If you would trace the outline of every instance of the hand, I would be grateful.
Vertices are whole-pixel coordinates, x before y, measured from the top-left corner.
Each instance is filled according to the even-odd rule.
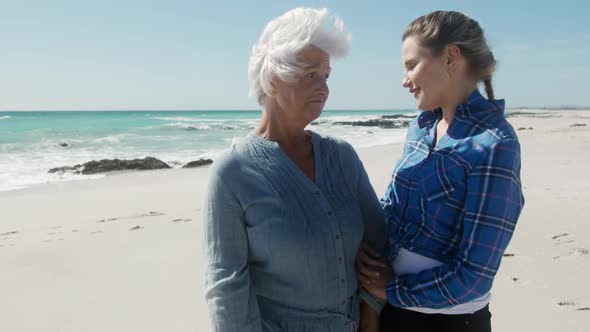
[[[357,270],[357,275],[360,285],[373,295],[385,300],[387,299],[386,290],[387,281],[393,276],[393,271],[387,264],[380,254],[372,249],[369,245],[363,242],[357,256],[356,264]]]

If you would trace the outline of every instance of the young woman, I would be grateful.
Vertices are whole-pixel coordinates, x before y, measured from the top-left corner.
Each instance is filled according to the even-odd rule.
[[[402,57],[405,73],[402,85],[414,95],[418,109],[423,111],[412,123],[408,131],[403,155],[394,168],[392,180],[382,201],[389,228],[389,252],[386,262],[379,261],[376,253],[368,247],[359,253],[359,281],[368,292],[387,301],[379,320],[381,331],[491,331],[489,305],[491,288],[503,254],[511,238],[524,203],[520,180],[520,146],[515,132],[504,116],[504,100],[495,100],[491,80],[496,61],[486,42],[480,24],[460,12],[438,11],[421,17],[412,22],[403,33]],[[488,98],[483,97],[476,87],[482,82]],[[371,321],[367,314],[362,320]]]

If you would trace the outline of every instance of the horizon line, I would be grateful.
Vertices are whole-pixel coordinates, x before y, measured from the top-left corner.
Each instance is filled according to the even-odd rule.
[[[28,109],[24,110],[0,110],[0,113],[35,112],[201,112],[205,111],[214,112],[254,112],[263,111],[260,109]],[[564,105],[562,106],[523,106],[507,107],[506,110],[590,110],[590,106],[578,106]],[[349,109],[326,109],[322,111],[336,112],[341,111],[368,111],[419,111],[414,108],[365,108],[359,109],[351,108]]]
[[[251,112],[262,111],[262,109],[31,109],[29,110],[0,110],[0,112],[65,112],[159,112],[189,112],[200,111],[223,112]],[[349,109],[326,109],[322,111],[412,111],[416,109],[410,108],[373,108],[356,109],[353,108]]]

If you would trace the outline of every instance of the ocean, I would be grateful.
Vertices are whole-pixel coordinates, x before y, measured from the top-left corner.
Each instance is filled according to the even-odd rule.
[[[214,158],[230,146],[233,140],[244,136],[254,129],[260,117],[261,111],[39,111],[35,112],[0,112],[0,191],[13,190],[49,182],[80,180],[100,177],[105,175],[49,174],[48,170],[55,167],[72,166],[93,160],[108,159],[126,159],[143,158],[149,156],[157,158],[178,169],[188,162],[202,158]],[[313,122],[308,128],[321,134],[332,135],[347,140],[356,148],[388,144],[403,141],[406,130],[381,128],[377,126],[359,126],[340,122],[366,121],[379,119],[383,116],[408,115],[418,114],[415,110],[376,110],[372,111],[324,111],[319,119]]]

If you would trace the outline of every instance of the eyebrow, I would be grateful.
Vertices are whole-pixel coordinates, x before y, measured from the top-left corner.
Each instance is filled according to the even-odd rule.
[[[314,69],[320,68],[320,64],[318,63],[314,64],[312,64],[304,67],[303,69],[305,70]],[[333,69],[329,66],[328,69],[330,71]]]
[[[416,61],[416,59],[412,59],[408,60],[404,62],[404,66],[407,66],[412,62]]]

